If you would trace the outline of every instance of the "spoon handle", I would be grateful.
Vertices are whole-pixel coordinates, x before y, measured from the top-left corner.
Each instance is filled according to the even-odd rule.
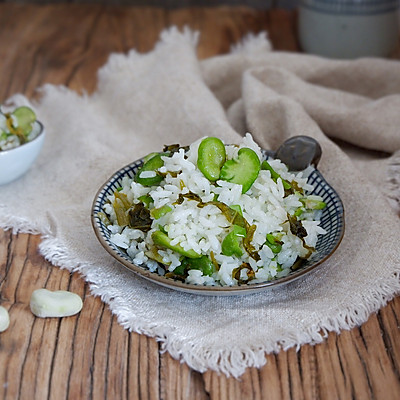
[[[287,165],[290,171],[299,171],[303,170],[312,164],[316,168],[321,157],[322,151],[320,144],[314,139],[308,136],[295,136],[286,140],[278,149],[274,154],[274,158],[277,158]]]

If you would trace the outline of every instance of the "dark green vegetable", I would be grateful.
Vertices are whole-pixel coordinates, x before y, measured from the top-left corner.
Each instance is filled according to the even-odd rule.
[[[305,228],[303,226],[300,220],[299,220],[294,216],[290,216],[292,215],[288,214],[288,219],[290,227],[291,233],[302,239],[306,236],[307,236],[307,232]]]
[[[178,152],[181,148],[188,150],[188,147],[182,147],[178,144],[173,144],[171,145],[164,145],[163,152],[172,155],[172,153]]]
[[[205,177],[211,181],[216,181],[218,178],[219,180],[221,168],[224,163],[226,159],[226,155],[225,146],[221,140],[217,138],[213,137],[207,137],[201,141],[198,150],[198,156],[197,165],[198,167]]]
[[[242,185],[242,193],[246,193],[250,188],[258,176],[260,169],[260,161],[257,155],[252,149],[243,147],[239,150],[237,159],[227,160],[221,168],[220,179],[241,185]]]
[[[202,271],[203,275],[211,276],[215,271],[215,268],[213,262],[206,256],[204,255],[199,258],[191,258],[185,257],[181,262],[181,266],[177,267],[181,271],[183,266],[185,271],[187,271],[193,269]],[[175,269],[174,272],[176,271]]]
[[[148,232],[151,228],[152,222],[148,208],[142,203],[138,203],[133,205],[128,211],[129,221],[129,227],[134,229],[138,229],[144,232]]]
[[[199,258],[192,258],[184,257],[181,261],[181,265],[177,266],[172,272],[168,272],[164,275],[168,278],[171,278],[183,281],[187,278],[189,270],[199,270],[204,274],[202,275],[211,276],[216,270],[211,260],[206,256],[202,256]]]
[[[186,265],[182,263],[181,264],[173,270],[173,275],[180,275],[185,277],[186,279],[187,275],[187,265]]]
[[[294,271],[301,267],[304,261],[304,259],[303,259],[299,257],[298,257],[294,263],[291,267],[291,270]]]
[[[193,200],[199,202],[199,203],[203,203],[200,196],[192,192],[189,192],[184,194],[180,193],[177,200],[176,200],[174,204],[181,204],[184,202],[185,198],[189,200]]]

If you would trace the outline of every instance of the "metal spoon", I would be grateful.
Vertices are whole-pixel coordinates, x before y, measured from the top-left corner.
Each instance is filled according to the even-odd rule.
[[[298,171],[303,170],[312,164],[316,168],[322,154],[322,149],[318,142],[313,138],[306,136],[294,136],[285,141],[277,150],[274,155],[274,158],[277,158],[287,165],[290,171]]]

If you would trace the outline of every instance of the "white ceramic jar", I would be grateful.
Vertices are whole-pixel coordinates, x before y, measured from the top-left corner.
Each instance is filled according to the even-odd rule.
[[[386,57],[395,49],[399,42],[399,4],[397,0],[300,0],[298,18],[298,33],[301,47],[305,52],[333,58],[354,58],[368,56]]]

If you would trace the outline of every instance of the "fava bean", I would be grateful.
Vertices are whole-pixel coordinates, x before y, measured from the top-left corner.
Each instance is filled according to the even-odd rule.
[[[211,276],[215,270],[214,264],[212,262],[212,261],[205,255],[199,258],[190,258],[186,257],[182,260],[181,265],[174,270],[175,273],[181,272],[181,274],[185,272],[183,272],[182,271],[190,270],[194,269],[202,271],[203,275]]]
[[[261,164],[257,154],[250,148],[243,147],[239,150],[237,159],[227,160],[221,168],[220,179],[237,184],[242,185],[242,193],[246,193],[250,188],[258,176]]]
[[[23,134],[26,136],[31,132],[33,123],[36,119],[36,116],[34,112],[31,108],[25,106],[21,106],[14,110],[14,112],[12,113],[17,120],[18,124],[18,128],[20,128]]]
[[[327,204],[323,201],[322,197],[315,195],[308,195],[307,197],[301,198],[300,199],[300,200],[304,205],[306,209],[313,210],[320,210],[325,208]]]
[[[193,250],[192,249],[186,250],[181,246],[179,244],[173,245],[171,244],[171,240],[166,233],[165,233],[161,231],[154,231],[152,234],[152,238],[154,243],[158,246],[170,249],[180,254],[190,258],[200,258],[202,254],[199,254]]]
[[[198,158],[197,163],[198,167],[205,177],[211,181],[216,181],[219,177],[221,168],[224,163],[226,159],[226,155],[225,146],[221,140],[215,137],[208,137],[203,139],[199,146],[198,151]]]
[[[234,255],[238,257],[242,256],[243,252],[240,245],[242,238],[246,237],[246,229],[237,225],[233,225],[233,229],[224,239],[222,243],[221,248],[222,254],[229,256]]]
[[[77,294],[67,291],[59,290],[54,292],[46,289],[37,289],[32,293],[30,301],[30,309],[35,316],[43,318],[50,317],[62,317],[71,316],[81,311],[82,307],[82,299]]]
[[[158,185],[163,179],[163,177],[157,174],[156,175],[156,171],[164,165],[164,162],[161,157],[167,155],[163,153],[155,153],[153,156],[152,153],[147,157],[147,159],[138,171],[135,177],[135,181],[145,186],[149,186]],[[150,172],[150,171],[154,172],[156,176],[146,177],[141,177],[142,172]]]
[[[165,205],[158,208],[153,208],[150,212],[151,217],[154,219],[159,219],[169,212],[173,210],[172,209],[170,206],[166,205]]]
[[[10,322],[8,310],[1,306],[0,307],[0,332],[2,332],[6,330],[9,326]]]
[[[269,232],[266,236],[267,241],[266,242],[265,244],[271,249],[273,253],[278,254],[282,249],[282,243],[270,233]]]

